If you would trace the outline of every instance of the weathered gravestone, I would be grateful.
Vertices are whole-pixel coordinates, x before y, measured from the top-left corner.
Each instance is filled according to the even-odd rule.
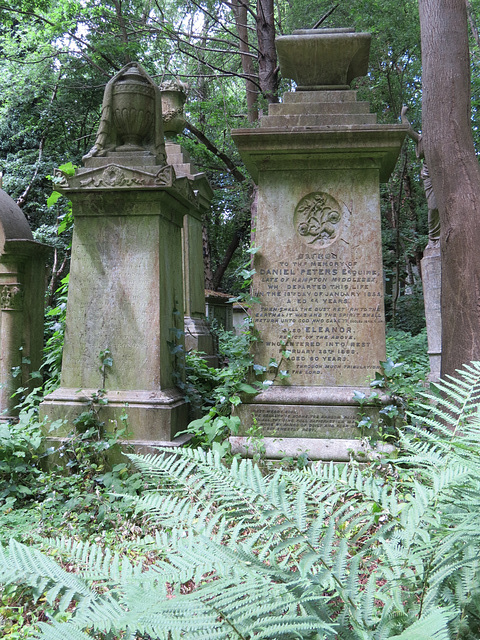
[[[184,87],[180,82],[171,80],[161,84],[163,127],[167,139],[166,146],[167,162],[174,167],[177,177],[187,177],[197,198],[195,205],[190,208],[184,219],[182,234],[183,258],[185,347],[187,351],[194,349],[205,353],[207,362],[212,366],[216,366],[218,359],[215,355],[214,341],[206,320],[205,285],[203,253],[203,217],[209,209],[213,193],[205,173],[199,171],[191,162],[189,155],[180,144],[174,142],[173,138],[185,128],[183,108],[186,98]]]
[[[177,178],[173,167],[167,164],[163,132],[160,91],[138,63],[130,63],[107,84],[96,143],[84,160],[85,167],[76,171],[73,177],[63,176],[60,188],[72,200],[75,219],[67,311],[65,343],[60,388],[46,398],[40,412],[53,420],[64,417],[72,418],[86,408],[86,399],[104,387],[108,404],[100,409],[100,417],[107,422],[118,421],[123,411],[127,413],[131,441],[137,445],[180,444],[183,438],[173,441],[176,433],[185,428],[188,420],[188,407],[181,393],[173,384],[177,346],[182,345],[183,319],[182,244],[181,235],[184,214],[200,206],[187,177]],[[111,354],[113,365],[104,379],[100,367],[100,354],[107,349]]]
[[[429,361],[430,363],[430,373],[428,377],[430,382],[439,382],[441,374],[442,336],[441,297],[441,256],[439,242],[433,243],[430,241],[425,249],[421,263],[427,333]]]
[[[408,110],[408,106],[403,106],[401,113],[401,122],[407,126],[407,134],[414,141],[415,145],[417,158],[423,160],[420,174],[423,184],[428,207],[428,242],[421,261],[422,281],[423,288],[430,368],[429,381],[438,383],[441,373],[442,330],[441,309],[441,263],[440,240],[440,217],[432,182],[424,154],[422,135],[414,130],[406,115]]]
[[[0,189],[0,420],[9,419],[18,413],[15,408],[19,401],[11,396],[19,386],[31,388],[34,383],[30,374],[40,369],[43,341],[45,278],[45,262],[50,248],[35,241],[25,216],[13,199]]]
[[[262,301],[253,310],[253,319],[262,339],[256,350],[256,362],[267,367],[271,358],[290,373],[289,379],[277,380],[271,388],[238,408],[243,430],[256,425],[264,437],[267,456],[278,457],[306,451],[312,458],[346,460],[352,451],[360,452],[364,446],[358,435],[359,404],[354,400],[354,390],[370,395],[368,382],[385,358],[384,296],[381,245],[379,182],[389,180],[407,128],[401,125],[378,125],[366,102],[356,102],[356,92],[348,89],[353,78],[367,74],[370,35],[346,29],[302,30],[276,40],[282,75],[297,82],[296,92],[286,93],[281,104],[272,104],[259,129],[234,130],[233,137],[259,190],[255,243],[259,249],[254,258],[253,291]],[[245,444],[245,437],[233,439],[234,446],[241,449]],[[290,359],[282,359],[282,352],[290,352]]]

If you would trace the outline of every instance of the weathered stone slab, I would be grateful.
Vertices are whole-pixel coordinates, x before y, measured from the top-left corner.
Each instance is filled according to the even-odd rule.
[[[310,460],[321,461],[346,462],[353,458],[360,462],[378,458],[386,454],[393,454],[395,450],[394,446],[378,442],[374,447],[363,439],[330,439],[308,438],[278,438],[266,437],[261,439],[261,444],[264,449],[263,455],[268,459],[281,459],[289,457],[297,458],[300,454],[306,454]],[[254,442],[250,437],[234,436],[229,438],[232,448],[232,453],[252,457],[256,451]]]
[[[362,385],[378,368],[378,362],[385,358],[383,294],[378,173],[371,170],[343,172],[332,170],[321,175],[322,191],[315,190],[320,180],[317,172],[309,170],[268,173],[261,182],[263,188],[259,196],[256,242],[260,248],[255,257],[254,293],[263,301],[254,311],[255,323],[264,339],[258,346],[258,362],[268,362],[270,358],[278,359],[285,344],[292,353],[289,364],[292,385],[316,384],[331,385]],[[315,207],[319,213],[312,216],[330,218],[324,224],[308,222]],[[283,230],[281,234],[268,232],[274,227]]]
[[[187,424],[187,407],[173,383],[174,362],[168,343],[174,340],[172,329],[183,330],[183,297],[181,231],[188,201],[172,187],[157,187],[155,191],[131,190],[119,191],[115,187],[96,193],[93,182],[79,191],[74,180],[74,189],[65,189],[72,200],[75,219],[61,384],[60,389],[49,395],[41,405],[41,413],[54,421],[64,413],[71,416],[84,410],[87,390],[108,389],[108,406],[102,410],[109,420],[118,420],[122,406],[128,415],[130,427],[135,440],[148,436],[155,440],[169,440]],[[113,366],[104,382],[100,368],[100,352],[106,349],[112,353]]]
[[[305,127],[320,126],[324,124],[329,126],[346,124],[347,125],[357,124],[362,125],[376,123],[376,114],[364,113],[359,114],[337,113],[332,114],[318,114],[312,115],[298,114],[286,114],[279,116],[267,116],[261,118],[261,126],[266,127],[275,127],[279,126],[290,127]]]
[[[351,101],[337,101],[336,96],[329,101],[324,100],[310,101],[306,102],[305,100],[295,102],[285,101],[281,103],[273,103],[268,106],[268,116],[297,115],[307,115],[312,116],[318,114],[350,114],[354,115],[363,114],[367,114],[375,116],[377,114],[370,114],[370,107],[368,102],[364,101],[360,102]],[[293,94],[285,94],[283,98],[287,96]]]
[[[424,256],[421,262],[427,333],[430,368],[429,380],[432,382],[439,382],[441,371],[442,335],[441,302],[441,259],[439,243],[434,246],[427,246],[424,252]]]
[[[25,216],[12,198],[0,189],[0,419],[9,419],[19,413],[15,408],[19,400],[11,397],[18,387],[33,388],[32,372],[40,370],[43,343],[44,304],[45,286],[45,264],[50,248],[34,240]],[[14,376],[14,369],[19,374]]]

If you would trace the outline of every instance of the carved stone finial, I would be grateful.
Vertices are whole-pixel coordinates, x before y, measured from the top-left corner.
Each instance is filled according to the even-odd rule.
[[[107,83],[103,99],[101,119],[95,143],[89,153],[84,156],[84,160],[94,156],[104,156],[112,151],[129,154],[139,152],[151,152],[157,159],[157,164],[162,165],[166,163],[165,145],[163,132],[162,113],[162,103],[160,90],[143,68],[139,63],[134,62],[128,64]]]

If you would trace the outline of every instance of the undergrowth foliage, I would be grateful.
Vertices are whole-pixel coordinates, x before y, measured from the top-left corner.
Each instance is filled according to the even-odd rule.
[[[478,454],[480,437],[480,363],[473,363],[463,370],[459,378],[442,382],[430,416],[417,419],[402,441],[403,451],[397,461],[360,470],[356,465],[319,465],[296,471],[279,470],[266,478],[250,460],[234,461],[228,469],[216,453],[189,449],[144,456],[130,455],[147,487],[139,497],[130,497],[138,513],[148,516],[158,527],[156,535],[140,538],[134,545],[155,560],[145,566],[89,542],[61,539],[45,541],[78,566],[76,575],[66,571],[49,557],[12,540],[0,553],[0,581],[6,584],[21,582],[32,588],[36,598],[44,594],[47,602],[70,616],[68,620],[41,625],[41,640],[104,638],[243,638],[302,638],[356,640],[472,640],[480,636],[480,592],[479,567],[480,463]]]

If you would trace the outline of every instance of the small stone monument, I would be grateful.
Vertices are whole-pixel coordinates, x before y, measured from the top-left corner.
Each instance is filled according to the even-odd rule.
[[[40,369],[43,344],[45,277],[45,264],[50,248],[34,240],[29,225],[24,215],[13,199],[0,189],[0,420],[7,420],[18,414],[15,408],[19,401],[11,396],[19,386],[33,388],[31,373]]]
[[[186,86],[177,80],[170,80],[163,83],[160,87],[162,98],[162,113],[164,132],[167,139],[166,144],[167,162],[174,167],[177,177],[187,177],[197,198],[197,206],[191,207],[184,219],[182,234],[183,256],[185,347],[187,351],[194,349],[205,353],[207,362],[212,366],[216,366],[218,362],[215,352],[213,337],[206,322],[205,281],[203,265],[203,217],[209,210],[213,192],[204,172],[199,172],[192,163],[188,154],[181,145],[174,142],[173,138],[185,128],[185,122],[183,114],[183,107],[186,100]]]
[[[139,446],[181,444],[182,438],[174,439],[177,432],[184,429],[188,420],[188,405],[172,381],[176,367],[179,373],[175,344],[182,343],[183,319],[182,238],[183,216],[200,205],[188,178],[176,176],[174,168],[167,164],[163,131],[160,90],[138,63],[129,63],[106,85],[101,120],[95,144],[84,160],[85,168],[78,169],[73,177],[61,176],[60,188],[72,200],[75,219],[61,387],[47,397],[41,406],[41,413],[53,420],[65,417],[72,418],[85,409],[87,399],[99,389],[105,388],[108,404],[101,408],[100,415],[107,423],[118,421],[123,411],[128,415],[131,442]],[[104,380],[100,367],[100,354],[108,348],[114,363]]]
[[[420,133],[414,130],[406,115],[408,108],[404,106],[401,112],[401,122],[408,127],[407,134],[414,141],[415,145],[417,158],[422,159],[422,167],[420,173],[424,188],[428,209],[428,242],[421,261],[422,279],[424,299],[430,369],[429,382],[439,382],[441,373],[442,331],[441,304],[441,263],[440,240],[440,217],[432,182],[427,165],[424,158],[424,151],[422,137]]]
[[[371,394],[368,382],[385,358],[385,333],[379,183],[387,181],[393,169],[407,129],[401,125],[378,125],[366,102],[359,102],[349,86],[352,80],[367,73],[371,35],[347,29],[296,30],[293,35],[277,37],[276,44],[282,76],[296,81],[296,91],[284,94],[282,103],[269,105],[269,114],[261,119],[260,128],[235,130],[232,136],[259,190],[255,240],[258,250],[254,257],[253,291],[262,301],[253,311],[253,319],[261,338],[256,353],[256,362],[267,367],[271,358],[291,374],[237,409],[244,431],[255,424],[263,435],[267,456],[296,455],[304,450],[312,459],[348,460],[351,452],[361,453],[364,447],[357,424],[360,414],[353,391]],[[235,448],[245,448],[246,436],[232,439]]]

